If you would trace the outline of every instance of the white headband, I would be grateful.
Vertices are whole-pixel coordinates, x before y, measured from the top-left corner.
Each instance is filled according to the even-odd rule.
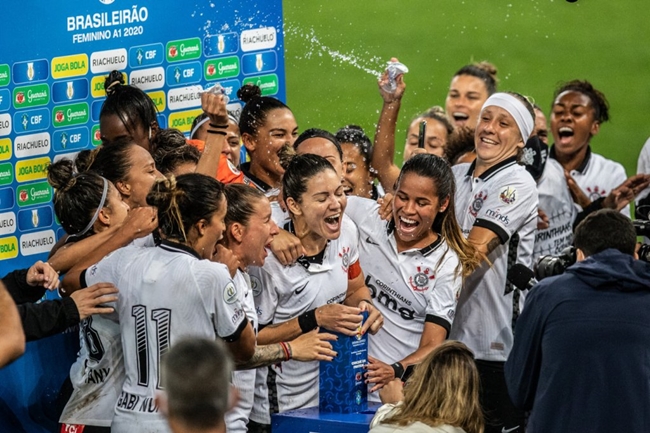
[[[193,139],[194,135],[197,133],[201,126],[207,122],[211,121],[207,115],[205,118],[198,122],[196,126],[191,130],[189,138],[192,139]]]
[[[103,209],[107,196],[108,188],[108,184],[107,180],[103,177],[100,178],[103,180],[103,189],[102,196],[100,200],[99,204],[93,216],[87,226],[83,230],[75,234],[69,236],[72,237],[79,237],[87,233],[92,227],[96,221],[99,215],[99,212]]]
[[[534,121],[530,113],[522,102],[513,95],[506,93],[495,93],[488,98],[483,105],[481,112],[488,106],[496,106],[504,109],[513,117],[520,131],[522,138],[525,143],[534,129]]]

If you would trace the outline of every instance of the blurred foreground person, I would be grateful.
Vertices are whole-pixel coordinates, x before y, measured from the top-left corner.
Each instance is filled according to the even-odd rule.
[[[403,387],[401,380],[394,380],[379,392],[384,406],[380,407],[371,423],[370,433],[394,433],[401,432],[424,433],[482,433],[484,421],[479,401],[479,375],[471,352],[463,343],[456,341],[449,341],[443,343],[436,348],[416,367],[413,375]]]
[[[231,391],[230,378],[235,365],[223,341],[198,338],[189,338],[176,343],[162,361],[162,378],[165,391],[159,391],[156,397],[156,402],[167,419],[172,432],[177,433],[218,433],[226,431],[224,419],[225,413],[234,405],[236,398]]]

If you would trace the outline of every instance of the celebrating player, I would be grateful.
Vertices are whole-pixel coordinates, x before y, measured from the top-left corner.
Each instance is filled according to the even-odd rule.
[[[446,339],[453,321],[463,276],[469,274],[479,263],[475,248],[464,238],[456,219],[454,205],[455,183],[451,169],[445,160],[434,155],[420,154],[413,157],[404,164],[397,182],[391,220],[388,224],[379,217],[377,210],[378,204],[371,200],[349,197],[346,213],[358,225],[360,237],[360,262],[366,273],[366,284],[370,289],[375,306],[382,312],[385,322],[381,330],[369,340],[369,362],[367,378],[373,392],[395,378],[400,378],[407,366],[421,362],[433,349]],[[380,401],[375,393],[370,398]]]
[[[284,227],[299,238],[306,254],[290,266],[282,266],[275,256],[269,256],[263,268],[251,268],[251,275],[256,277],[255,283],[262,288],[256,298],[261,329],[258,335],[258,344],[266,344],[291,340],[318,327],[350,335],[357,333],[362,321],[361,311],[369,311],[369,317],[360,331],[376,333],[384,320],[373,306],[358,260],[358,235],[355,225],[344,217],[346,199],[340,179],[331,164],[325,159],[316,155],[297,155],[288,166],[283,179],[283,191],[291,219]],[[270,373],[277,401],[271,401],[272,410],[282,412],[299,408],[316,406],[318,402],[318,364],[287,361],[279,368],[271,368]]]
[[[160,386],[159,366],[161,358],[176,340],[185,335],[212,337],[216,334],[225,340],[236,361],[245,362],[254,354],[255,336],[238,299],[238,290],[224,265],[212,261],[225,228],[224,221],[227,206],[222,184],[210,177],[198,174],[188,174],[177,177],[156,181],[146,201],[157,208],[162,241],[159,246],[152,248],[129,247],[118,250],[87,270],[82,277],[89,284],[102,281],[112,282],[120,288],[120,297],[116,305],[120,326],[126,377],[116,404],[111,432],[167,431],[165,422],[154,402],[155,392]]]
[[[226,185],[225,191],[228,201],[228,210],[226,216],[226,229],[223,242],[239,261],[239,267],[233,280],[237,288],[239,299],[256,333],[258,328],[258,321],[253,296],[253,290],[259,291],[262,287],[256,286],[251,289],[250,278],[247,271],[249,266],[262,266],[267,255],[266,248],[278,232],[278,228],[271,218],[271,207],[269,201],[262,192],[247,185]],[[252,359],[243,365],[247,368],[256,366],[276,364],[291,359],[300,361],[331,360],[335,354],[327,341],[335,338],[333,334],[319,333],[315,330],[301,336],[290,342],[284,342],[263,346],[257,346]],[[256,369],[235,371],[233,375],[233,383],[239,391],[239,398],[237,404],[226,416],[226,427],[228,432],[246,432],[253,403]]]
[[[514,324],[523,305],[524,294],[505,281],[508,268],[517,262],[530,267],[536,226],[538,197],[535,182],[523,166],[517,165],[517,155],[534,129],[534,114],[532,105],[520,94],[495,93],[484,102],[475,135],[477,159],[471,164],[461,164],[453,167],[457,187],[455,208],[461,228],[468,238],[488,259],[467,278],[460,295],[456,317],[449,337],[464,342],[475,353],[482,382],[481,391],[482,403],[488,415],[487,432],[509,431],[516,432],[524,430],[525,415],[513,406],[508,396],[503,373],[503,366],[512,346]]]

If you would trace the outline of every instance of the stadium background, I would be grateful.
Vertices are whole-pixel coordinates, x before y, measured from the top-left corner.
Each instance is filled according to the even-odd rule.
[[[559,82],[577,78],[589,80],[606,95],[610,103],[611,121],[603,126],[591,145],[595,151],[623,163],[629,176],[636,173],[636,162],[641,147],[650,134],[650,76],[650,29],[647,2],[643,0],[580,0],[574,4],[561,0],[448,0],[362,1],[336,0],[322,1],[284,0],[287,94],[288,105],[293,109],[301,130],[316,126],[333,131],[348,123],[360,124],[372,138],[381,102],[373,76],[361,68],[379,71],[391,56],[396,56],[411,69],[406,76],[407,89],[398,124],[397,141],[400,152],[407,125],[414,115],[433,105],[443,105],[451,77],[460,67],[473,61],[489,60],[498,67],[499,90],[514,90],[532,97],[549,114],[554,89]]]

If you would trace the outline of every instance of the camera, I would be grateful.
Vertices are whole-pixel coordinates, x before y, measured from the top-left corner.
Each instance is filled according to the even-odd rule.
[[[558,256],[547,255],[540,258],[535,267],[535,277],[538,281],[544,278],[561,274],[570,266],[575,263],[577,259],[575,247],[571,246],[561,251]]]
[[[548,277],[558,275],[564,272],[566,268],[574,264],[577,260],[575,247],[571,246],[561,251],[559,255],[555,256],[549,255],[541,257],[535,266],[535,278],[538,280]],[[640,236],[650,237],[650,220],[644,219],[632,220],[637,235]],[[640,247],[637,253],[640,260],[650,263],[650,244],[643,243]]]
[[[637,236],[642,236],[649,237],[650,239],[650,221],[648,220],[636,219],[638,220],[633,220],[632,222],[636,231]]]

